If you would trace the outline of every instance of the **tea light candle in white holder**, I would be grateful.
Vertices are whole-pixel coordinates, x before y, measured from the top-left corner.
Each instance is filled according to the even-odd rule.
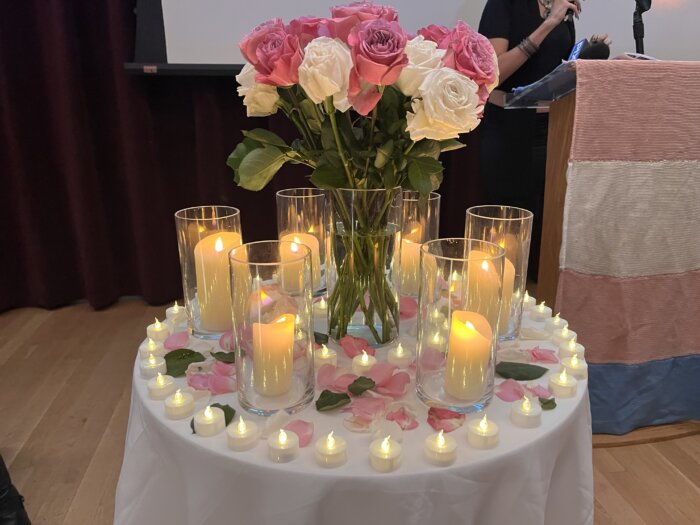
[[[174,393],[166,398],[164,404],[165,415],[170,419],[176,420],[188,417],[194,412],[194,399],[193,395],[187,392],[183,392],[179,389]]]
[[[538,401],[533,403],[526,395],[523,400],[519,400],[512,403],[511,405],[510,420],[517,426],[523,428],[534,428],[540,426],[541,420],[542,409]]]
[[[568,374],[578,379],[586,379],[588,376],[588,366],[585,359],[579,359],[578,355],[574,354],[573,356],[566,358],[562,359],[561,364],[566,370]]]
[[[224,412],[221,408],[208,406],[203,410],[201,410],[194,415],[194,429],[196,434],[202,437],[211,437],[223,431],[225,427],[225,416]]]
[[[400,342],[397,347],[389,349],[387,356],[387,360],[390,364],[402,369],[408,368],[415,358],[413,352],[404,350],[404,349]]]
[[[552,318],[545,319],[544,330],[547,332],[552,333],[556,330],[559,330],[563,328],[568,326],[568,321],[561,318],[559,312]]]
[[[332,430],[328,435],[318,439],[315,445],[315,457],[316,461],[320,466],[328,468],[333,468],[343,465],[347,460],[347,444],[345,439],[339,436],[335,436]]]
[[[446,466],[452,464],[455,460],[457,456],[457,442],[451,435],[445,435],[441,429],[438,433],[427,437],[424,443],[424,451],[426,459],[431,463],[437,466]]]
[[[187,313],[185,308],[178,305],[177,301],[175,301],[174,305],[166,309],[166,319],[170,321],[173,326],[179,325],[187,321]]]
[[[552,309],[546,306],[544,301],[538,305],[530,310],[531,319],[535,321],[544,321],[552,316]]]
[[[376,471],[384,473],[390,472],[399,467],[401,460],[401,445],[395,441],[391,441],[391,436],[386,436],[385,438],[372,441],[369,451],[370,464]]]
[[[487,419],[486,413],[485,412],[481,420],[475,419],[470,421],[467,426],[467,436],[469,444],[474,448],[481,449],[487,449],[495,447],[498,443],[499,439],[499,428],[497,424]]]
[[[147,336],[157,342],[163,342],[167,339],[170,334],[167,325],[164,323],[162,323],[156,318],[154,323],[147,326]]]
[[[156,400],[162,400],[175,392],[176,388],[173,377],[168,375],[164,375],[159,372],[156,377],[149,379],[147,383],[147,387],[150,398]]]
[[[561,372],[562,373],[550,375],[548,384],[549,390],[553,393],[555,397],[562,398],[566,398],[575,397],[577,390],[577,380],[568,374],[565,367]]]
[[[352,361],[352,372],[357,375],[360,376],[364,375],[367,372],[376,364],[377,360],[374,356],[368,355],[364,349],[361,354],[354,357]]]
[[[149,354],[148,358],[141,361],[139,366],[141,378],[148,379],[156,377],[158,373],[165,374],[167,369],[165,359],[161,357]]]
[[[535,298],[530,296],[527,291],[525,291],[523,299],[523,311],[527,311],[531,310],[536,307],[536,300]]]
[[[256,445],[260,438],[260,431],[256,423],[252,421],[244,421],[240,414],[238,422],[231,423],[226,429],[228,445],[231,450],[238,451],[243,451],[251,449]]]
[[[165,350],[162,342],[157,342],[150,338],[146,338],[148,339],[139,346],[139,354],[141,359],[147,359],[150,354],[157,356],[164,356]]]
[[[325,315],[327,312],[327,302],[324,297],[321,297],[320,300],[315,303],[314,302],[313,309],[315,314],[318,315]]]
[[[585,347],[573,339],[572,339],[567,342],[559,344],[559,357],[563,358],[571,357],[576,354],[579,359],[583,359],[585,352]]]
[[[283,429],[280,429],[279,432],[271,434],[267,439],[268,445],[268,456],[273,462],[280,463],[289,462],[296,458],[299,450],[299,440],[297,434],[293,432],[287,432]]]
[[[316,369],[320,368],[323,364],[330,364],[336,367],[337,363],[337,353],[334,349],[330,349],[324,344],[322,344],[321,348],[314,351],[314,364]]]
[[[558,346],[563,343],[567,343],[571,340],[576,341],[577,337],[577,333],[574,331],[569,329],[568,326],[565,326],[560,329],[553,331],[551,338],[554,344]]]

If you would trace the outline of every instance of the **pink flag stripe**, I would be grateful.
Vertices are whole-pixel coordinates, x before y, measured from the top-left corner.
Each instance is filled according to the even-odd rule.
[[[700,225],[700,161],[625,162],[610,162],[578,161],[569,164],[560,262],[560,267],[574,270],[581,273],[619,277],[632,277],[684,272],[700,268],[700,243],[697,239]]]
[[[577,61],[577,100],[571,154],[572,160],[626,160],[647,161],[700,159],[700,62],[611,60],[607,61]]]
[[[580,342],[586,347],[585,354],[587,362],[603,364],[608,363],[635,364],[673,357],[700,354],[700,270],[671,275],[662,275],[638,278],[616,278],[583,274],[570,270],[563,270],[559,276],[556,308],[576,331]]]

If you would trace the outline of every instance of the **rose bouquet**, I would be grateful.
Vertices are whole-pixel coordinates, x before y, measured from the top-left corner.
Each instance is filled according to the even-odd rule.
[[[497,58],[489,41],[460,20],[452,30],[435,24],[418,30],[417,35],[410,35],[398,24],[398,14],[393,8],[366,2],[331,8],[331,18],[302,17],[285,24],[279,19],[270,20],[253,29],[238,45],[247,62],[236,79],[248,116],[268,116],[280,110],[295,124],[301,136],[290,144],[266,129],[243,131],[244,138],[227,159],[239,186],[254,191],[262,189],[285,163],[308,165],[311,171],[310,180],[316,187],[329,189],[333,206],[333,283],[329,283],[329,332],[338,339],[345,336],[358,308],[364,317],[363,324],[378,343],[386,343],[398,334],[398,302],[390,274],[398,272],[392,262],[397,227],[392,218],[396,192],[401,188],[414,190],[426,195],[440,187],[443,168],[438,155],[464,146],[455,139],[478,126],[487,97],[498,81]]]

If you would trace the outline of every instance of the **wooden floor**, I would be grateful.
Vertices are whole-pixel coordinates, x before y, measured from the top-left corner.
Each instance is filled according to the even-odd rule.
[[[136,348],[143,336],[145,326],[157,315],[162,317],[165,309],[146,306],[140,299],[124,300],[108,310],[97,312],[82,304],[51,311],[36,309],[20,309],[0,314],[0,451],[20,492],[25,496],[29,514],[35,524],[99,525],[112,523],[114,492],[120,468],[129,407],[131,372]],[[596,524],[700,524],[700,430],[697,422],[666,429],[650,429],[619,438],[596,436],[594,453]],[[667,439],[675,433],[684,437]]]

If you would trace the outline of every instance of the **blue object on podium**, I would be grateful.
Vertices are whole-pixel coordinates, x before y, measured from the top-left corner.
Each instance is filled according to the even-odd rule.
[[[576,90],[576,72],[575,61],[566,61],[561,64],[550,73],[539,80],[527,86],[514,88],[512,93],[507,93],[504,107],[507,109],[517,109],[549,107],[552,102],[561,98]]]

